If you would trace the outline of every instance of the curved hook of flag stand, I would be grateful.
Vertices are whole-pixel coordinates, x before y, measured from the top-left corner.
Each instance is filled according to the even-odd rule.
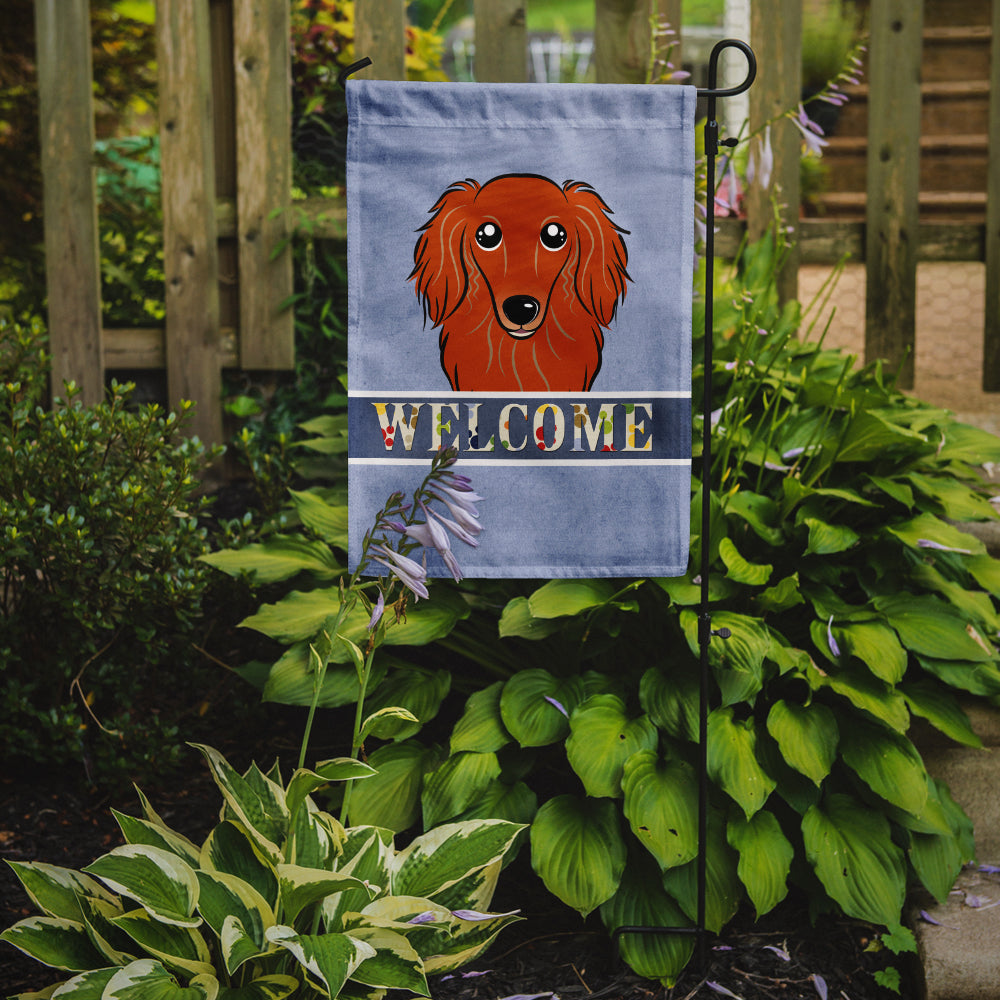
[[[697,861],[697,919],[694,927],[625,926],[617,927],[611,936],[617,947],[622,934],[692,934],[697,936],[699,965],[703,971],[706,965],[707,813],[708,801],[707,753],[707,722],[710,679],[708,653],[712,637],[728,638],[731,632],[727,628],[712,629],[709,605],[710,493],[708,487],[711,471],[712,332],[713,318],[715,200],[715,161],[721,146],[736,146],[737,138],[719,139],[719,126],[716,120],[716,99],[744,93],[753,84],[757,70],[756,58],[750,46],[741,40],[723,39],[715,45],[710,55],[708,70],[708,87],[697,91],[698,96],[707,98],[707,119],[704,129],[707,174],[705,254],[706,260],[702,470],[702,499],[699,627],[698,632],[701,659],[699,710],[699,792],[698,815],[699,849]],[[743,52],[749,68],[744,81],[735,87],[717,88],[718,64],[722,51],[733,47]],[[348,77],[372,64],[372,59],[365,57],[341,69],[337,79],[341,88],[345,90]]]

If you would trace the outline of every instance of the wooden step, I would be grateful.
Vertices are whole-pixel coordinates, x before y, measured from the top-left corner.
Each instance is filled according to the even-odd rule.
[[[946,219],[950,221],[957,221],[981,223],[985,217],[986,201],[986,192],[919,192],[919,211],[921,219],[930,220]],[[860,220],[865,220],[867,197],[863,191],[849,192],[830,192],[819,196],[815,199],[825,217]]]
[[[992,31],[989,25],[976,25],[968,27],[951,26],[926,27],[923,34],[923,52],[921,66],[921,78],[926,83],[965,80],[988,80],[990,75],[990,50]]]

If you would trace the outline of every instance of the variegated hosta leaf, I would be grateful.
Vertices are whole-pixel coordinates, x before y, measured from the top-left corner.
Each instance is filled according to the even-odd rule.
[[[449,756],[437,769],[426,776],[421,797],[424,826],[429,828],[454,818],[480,798],[487,787],[499,777],[501,769],[495,753],[462,752]]]
[[[566,753],[570,765],[581,780],[588,796],[618,798],[622,793],[621,788],[623,767],[627,759],[639,750],[654,750],[658,741],[658,731],[649,717],[645,715],[629,720],[625,710],[625,704],[617,695],[592,695],[572,712],[570,723],[571,734],[566,742]]]
[[[368,893],[370,898],[375,894],[361,879],[335,871],[326,871],[285,864],[280,864],[277,868],[279,879],[282,909],[285,919],[293,921],[305,907],[317,902],[333,894],[349,889],[360,889]]]
[[[616,893],[600,907],[600,915],[607,930],[612,933],[619,927],[647,926],[658,927],[688,927],[692,924],[675,901],[663,889],[654,862],[637,856],[630,859]],[[620,955],[637,974],[658,981],[671,987],[692,956],[695,936],[688,934],[626,934],[619,937]]]
[[[500,873],[507,858],[505,856],[486,866],[478,869],[439,892],[435,893],[434,900],[451,910],[467,908],[486,912],[490,906],[497,886]],[[524,830],[523,826],[515,839],[519,839]]]
[[[300,980],[288,975],[273,974],[260,977],[247,984],[237,987],[223,987],[218,996],[217,1000],[284,1000],[292,995],[300,986]]]
[[[95,949],[82,923],[64,918],[35,916],[20,921],[0,933],[0,941],[5,941],[42,963],[55,968],[74,972],[101,967],[107,963]]]
[[[267,949],[264,934],[267,927],[274,925],[275,915],[270,905],[250,884],[226,873],[198,871],[200,894],[198,908],[207,923],[221,940],[227,920],[237,920],[242,937],[249,938],[255,955]],[[232,948],[226,949],[227,971],[231,974],[249,956],[241,943],[239,961],[231,965]],[[230,929],[229,936],[233,939],[235,929]]]
[[[510,742],[511,738],[503,724],[500,708],[500,696],[504,685],[502,681],[498,681],[473,694],[468,699],[462,716],[455,725],[451,736],[450,749],[452,754],[462,751],[495,752]]]
[[[269,941],[289,951],[311,978],[327,990],[330,996],[337,996],[347,980],[364,961],[375,956],[375,949],[365,942],[342,933],[333,933],[318,935],[298,935],[290,926],[276,925],[266,932]]]
[[[168,967],[179,969],[189,975],[209,974],[213,972],[210,953],[202,935],[194,929],[160,922],[149,915],[145,910],[138,909],[114,918],[112,922],[148,953],[159,959]]]
[[[198,847],[187,838],[164,826],[150,821],[129,816],[113,809],[111,810],[127,842],[131,844],[143,844],[160,848],[176,855],[193,867],[197,866],[200,852]]]
[[[729,821],[726,836],[730,845],[740,853],[737,872],[759,917],[768,912],[788,894],[787,879],[795,850],[783,833],[775,816],[770,811],[760,810],[749,820],[738,816]]]
[[[219,752],[205,745],[193,744],[206,757],[215,781],[229,809],[251,834],[265,856],[273,863],[277,863],[281,854],[279,845],[286,836],[289,817],[283,789],[254,768],[244,777],[232,768]]]
[[[541,806],[532,825],[530,834],[532,866],[552,893],[585,916],[614,894],[618,887],[626,863],[626,848],[620,829],[616,804],[608,800],[561,795],[550,799]]]
[[[324,923],[326,930],[343,930],[342,919],[344,914],[351,911],[358,912],[370,903],[371,891],[384,892],[389,886],[392,850],[391,832],[372,827],[353,827],[348,830],[337,868],[341,874],[353,876],[366,884],[367,888],[348,889],[323,899],[322,906]]]
[[[826,706],[815,701],[806,706],[778,699],[772,706],[766,722],[768,731],[778,744],[783,758],[792,767],[809,778],[818,786],[830,772],[835,758],[839,737],[839,731],[833,712]]]
[[[273,866],[247,832],[243,825],[232,821],[224,821],[216,826],[202,846],[199,868],[206,871],[217,871],[232,875],[251,885],[273,907],[277,906],[278,890],[277,876]]]
[[[560,679],[543,669],[529,669],[518,672],[505,683],[500,700],[501,716],[504,726],[522,746],[544,746],[564,738],[569,730],[569,716],[584,696],[583,683],[579,677]]]
[[[521,919],[516,911],[502,914],[478,914],[475,919],[466,919],[462,916],[469,911],[453,910],[453,921],[450,932],[441,932],[437,943],[424,958],[424,969],[427,974],[440,974],[458,969],[479,957],[490,945],[503,928]]]
[[[286,806],[289,814],[294,815],[306,798],[318,789],[333,781],[349,780],[373,777],[377,772],[373,767],[353,758],[335,758],[317,764],[313,770],[303,768],[297,769],[289,782],[285,795]]]
[[[806,855],[827,892],[841,907],[848,916],[882,925],[892,925],[899,922],[905,891],[905,866],[901,849],[892,842],[889,824],[883,814],[865,806],[847,794],[831,794],[821,803],[810,808],[803,819],[802,828]]]
[[[841,753],[845,762],[878,795],[907,812],[918,815],[922,812],[928,796],[927,774],[920,755],[907,737],[856,718],[851,725],[850,738],[843,741]]]
[[[87,896],[80,899],[85,924],[92,942],[105,958],[105,964],[123,966],[140,956],[139,951],[134,942],[112,922],[124,912],[120,902],[110,903],[103,899]]]
[[[39,1000],[44,997],[52,997],[58,1000],[101,1000],[106,986],[119,970],[119,966],[87,971],[73,977],[60,985],[53,991],[51,987],[42,993],[20,994],[10,1000],[28,1000],[32,998]]]
[[[164,923],[185,927],[196,927],[202,921],[195,913],[199,891],[198,880],[192,867],[172,852],[143,844],[126,844],[113,850],[86,867],[85,871],[98,877],[112,890],[138,902],[151,916]]]
[[[174,976],[158,962],[150,959],[141,959],[116,972],[105,988],[101,1000],[216,1000],[219,994],[219,982],[210,974],[196,976],[187,987],[180,986]]]
[[[96,879],[75,870],[38,862],[8,861],[9,865],[32,901],[45,915],[79,921],[83,916],[79,900],[80,896],[89,896],[113,903],[117,900]]]
[[[714,709],[708,719],[707,767],[710,778],[733,798],[741,807],[748,818],[762,807],[767,798],[776,786],[776,782],[765,772],[758,762],[756,754],[756,736],[753,717],[740,722],[733,718],[733,707]]]
[[[284,847],[288,862],[311,868],[328,869],[334,868],[345,836],[343,827],[334,817],[317,809],[308,798],[303,806],[294,815],[289,840]]]
[[[660,760],[654,751],[646,750],[635,754],[626,761],[623,774],[624,812],[636,837],[657,861],[662,870],[687,863],[698,854],[698,825],[697,812],[698,790],[696,778],[690,765],[677,760]]]
[[[391,884],[393,893],[432,898],[465,877],[500,860],[510,848],[522,826],[501,820],[482,820],[446,824],[419,836],[394,858]]]
[[[351,979],[368,986],[390,989],[404,989],[422,996],[430,996],[421,957],[403,935],[390,929],[361,925],[350,932],[352,938],[363,941],[375,949],[375,955],[363,961],[351,975]]]

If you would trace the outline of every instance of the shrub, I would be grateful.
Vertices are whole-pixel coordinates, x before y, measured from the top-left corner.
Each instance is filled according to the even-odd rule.
[[[204,503],[193,498],[208,455],[204,446],[184,433],[188,404],[178,414],[164,414],[156,405],[129,409],[130,386],[113,384],[105,402],[83,407],[74,386],[50,409],[43,409],[45,357],[40,351],[41,326],[4,323],[0,325],[0,449],[5,457],[0,464],[0,667],[4,677],[0,731],[5,757],[62,763],[82,757],[89,767],[116,769],[150,754],[174,753],[175,733],[157,715],[158,686],[190,663],[184,639],[196,625],[207,574],[196,558],[206,550],[205,530],[197,522]],[[150,740],[159,727],[167,746]],[[141,691],[145,703],[132,704]]]

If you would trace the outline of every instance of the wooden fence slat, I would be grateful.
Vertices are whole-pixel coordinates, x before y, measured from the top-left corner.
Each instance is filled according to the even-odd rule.
[[[44,220],[48,307],[49,347],[52,357],[51,380],[53,395],[63,395],[63,382],[74,380],[81,389],[80,400],[87,405],[98,403],[104,394],[101,322],[100,275],[94,158],[91,39],[88,0],[35,0],[42,171],[44,182]]]
[[[990,89],[985,259],[986,263],[985,316],[983,362],[983,390],[990,392],[1000,391],[1000,0],[992,0],[992,37],[990,55],[991,78]]]
[[[215,199],[213,121],[208,4],[203,0],[158,0],[156,28],[159,81],[162,192],[164,224],[164,265],[166,280],[166,350],[168,395],[171,405],[184,398],[198,402],[191,430],[205,442],[218,443],[223,439],[220,380],[218,262]]]
[[[594,60],[597,83],[646,83],[649,66],[650,38],[650,20],[653,0],[595,0]]]
[[[524,0],[475,0],[474,7],[475,35],[475,53],[474,74],[477,82],[523,82],[527,79],[526,30],[525,5]]]
[[[916,269],[918,247],[921,74],[923,3],[912,0],[871,0],[870,23],[866,238],[866,309],[865,360],[885,359],[893,371],[900,369],[899,387],[912,389],[915,369]]]
[[[387,80],[402,80],[406,79],[405,58],[405,31],[406,25],[405,0],[362,0],[355,5],[355,53],[357,60],[367,55],[372,61],[373,65],[359,72],[356,76]]]
[[[802,5],[800,0],[757,0],[751,7],[751,41],[760,71],[749,92],[750,130],[754,132],[770,120],[797,106],[801,97],[801,59]],[[764,190],[757,179],[750,188],[746,201],[750,237],[753,241],[762,237],[774,220],[774,202],[780,204],[780,225],[793,228],[793,244],[777,277],[778,295],[783,302],[797,297],[800,251],[798,242],[801,136],[796,127],[788,120],[777,120],[770,131],[775,164],[768,187]],[[734,135],[740,123],[732,122],[727,131]]]
[[[292,151],[291,142],[290,6],[286,0],[248,0],[233,5],[233,26],[236,103],[237,197],[240,295],[239,332],[240,365],[245,369],[293,369],[295,364],[293,312],[281,306],[294,291],[288,211],[291,200]],[[284,243],[284,249],[275,256],[275,249]]]

